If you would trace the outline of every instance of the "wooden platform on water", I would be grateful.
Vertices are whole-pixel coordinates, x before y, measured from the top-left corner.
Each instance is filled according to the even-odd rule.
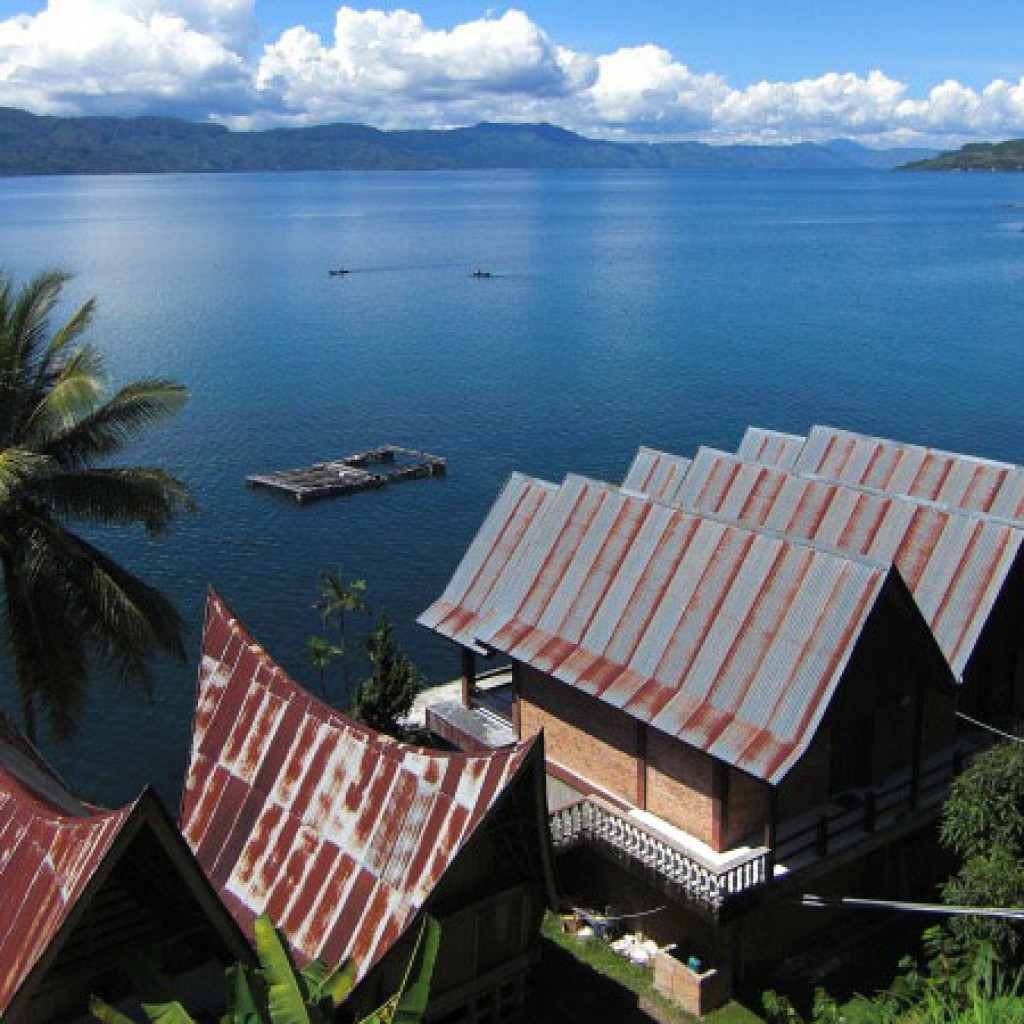
[[[251,487],[260,487],[290,494],[301,503],[378,488],[392,483],[427,477],[446,475],[446,461],[443,457],[394,445],[385,445],[369,451],[297,469],[246,476],[246,483]]]

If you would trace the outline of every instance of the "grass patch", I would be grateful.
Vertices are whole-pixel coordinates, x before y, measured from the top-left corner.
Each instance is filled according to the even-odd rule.
[[[582,942],[563,932],[560,920],[556,914],[546,913],[542,928],[543,937],[576,960],[650,1004],[655,1011],[658,1020],[672,1024],[694,1024],[699,1020],[666,999],[653,989],[653,970],[633,963],[613,952],[605,942],[598,938]],[[763,1024],[763,1019],[742,1005],[734,1001],[702,1019],[704,1024]]]

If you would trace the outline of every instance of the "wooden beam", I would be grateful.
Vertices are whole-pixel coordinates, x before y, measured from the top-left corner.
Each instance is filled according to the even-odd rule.
[[[725,848],[728,826],[728,794],[729,766],[715,758],[712,769],[712,848],[719,852]]]
[[[639,809],[647,810],[647,727],[644,722],[637,720],[636,727],[636,804]]]
[[[461,667],[462,701],[464,707],[469,708],[473,707],[473,699],[476,689],[476,654],[471,650],[465,647],[461,649]]]

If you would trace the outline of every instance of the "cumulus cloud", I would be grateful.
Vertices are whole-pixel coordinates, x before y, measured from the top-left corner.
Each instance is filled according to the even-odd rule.
[[[46,113],[135,113],[163,111],[203,116],[213,106],[245,102],[251,73],[244,53],[255,37],[255,21],[252,0],[52,0],[37,16],[22,15],[0,22],[0,103]]]
[[[698,73],[655,41],[597,55],[576,51],[559,43],[525,13],[516,9],[443,28],[431,27],[415,11],[339,8],[329,38],[298,24],[260,45],[255,0],[50,0],[44,10],[0,21],[0,103],[48,113],[119,113],[164,112],[252,127],[354,120],[385,127],[455,126],[483,120],[546,120],[592,134],[642,138],[690,138],[771,142],[851,136],[870,142],[952,145],[970,138],[996,138],[1024,134],[1024,82],[998,79],[978,91],[952,79],[938,84],[922,95],[910,96],[907,85],[875,69],[866,74],[834,71],[798,81],[765,81],[735,86],[716,73]]]
[[[355,10],[344,6],[337,13],[333,40],[328,44],[304,27],[291,28],[265,50],[257,70],[256,86],[265,102],[306,122],[327,116],[349,118],[373,115],[374,122],[386,126],[451,122],[451,112],[509,112],[509,99],[521,99],[537,110],[552,99],[569,96],[588,86],[594,62],[557,45],[521,11],[510,10],[498,18],[478,19],[444,30],[429,29],[418,14],[408,11]]]

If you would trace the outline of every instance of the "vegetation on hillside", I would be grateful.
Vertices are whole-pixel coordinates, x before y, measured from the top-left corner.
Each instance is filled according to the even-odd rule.
[[[900,169],[919,171],[998,171],[1016,172],[1024,171],[1024,140],[1013,140],[1000,143],[976,143],[968,144],[956,151],[943,154],[934,158],[914,161],[904,164]]]
[[[890,168],[933,151],[872,150],[845,139],[823,144],[765,145],[710,145],[696,142],[630,143],[590,139],[549,124],[483,124],[449,130],[381,131],[365,125],[341,123],[303,128],[281,128],[259,131],[231,131],[220,125],[197,124],[173,118],[43,117],[0,106],[0,175],[337,170],[426,170],[500,168],[734,168],[811,169]]]
[[[169,600],[69,527],[68,522],[119,528],[139,525],[151,536],[162,534],[193,503],[182,481],[161,468],[110,466],[109,461],[148,426],[177,412],[188,396],[183,387],[165,380],[139,380],[108,395],[103,361],[97,349],[80,339],[92,323],[96,301],[89,299],[57,327],[50,323],[69,275],[49,270],[17,288],[9,275],[0,273],[0,568],[3,578],[3,629],[14,677],[6,681],[20,707],[25,732],[35,740],[38,714],[43,714],[53,734],[64,740],[74,735],[83,710],[92,660],[110,666],[145,694],[150,690],[149,658],[160,650],[184,660],[180,617]]]

